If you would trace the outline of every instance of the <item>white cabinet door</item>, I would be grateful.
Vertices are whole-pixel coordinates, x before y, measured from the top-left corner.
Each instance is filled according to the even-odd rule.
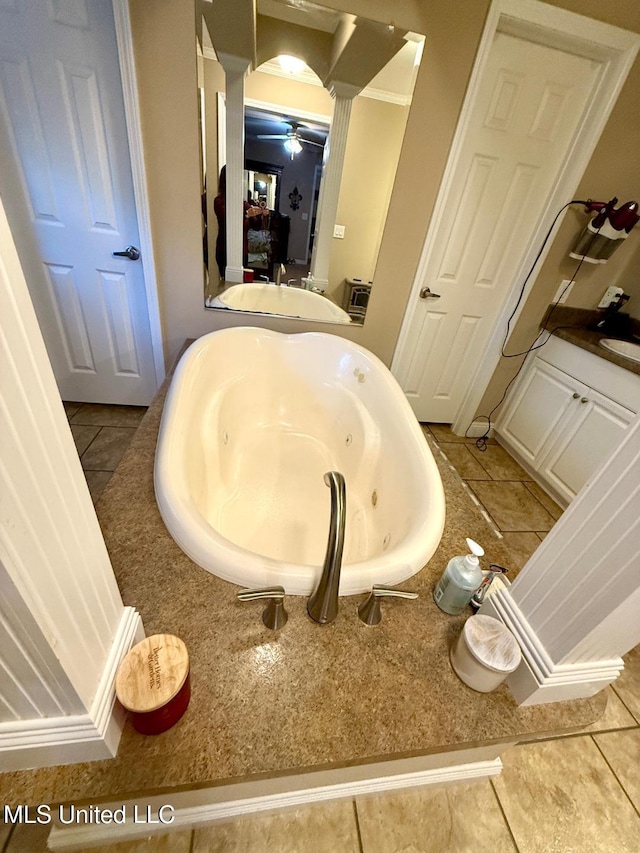
[[[546,452],[565,419],[575,412],[575,402],[586,394],[587,388],[567,374],[535,356],[527,369],[519,386],[513,395],[497,425],[497,431],[515,451],[535,469]]]
[[[585,393],[576,401],[572,400],[571,415],[546,455],[540,462],[539,473],[558,492],[570,502],[577,493],[596,472],[622,440],[626,428],[635,417],[633,412],[595,391],[585,388]]]

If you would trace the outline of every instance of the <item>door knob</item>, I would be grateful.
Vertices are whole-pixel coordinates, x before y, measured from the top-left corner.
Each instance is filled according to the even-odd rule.
[[[116,257],[125,257],[130,259],[134,261],[140,259],[140,253],[139,249],[134,246],[130,245],[123,251],[115,252],[111,253]]]
[[[442,295],[435,293],[431,292],[430,287],[425,287],[420,290],[420,295],[419,293],[420,298],[424,299],[429,298],[440,298]]]

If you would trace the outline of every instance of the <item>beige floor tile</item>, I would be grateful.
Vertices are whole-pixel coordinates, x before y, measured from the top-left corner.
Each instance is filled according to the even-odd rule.
[[[110,471],[85,471],[85,477],[94,505],[97,501],[114,473]]]
[[[494,480],[517,480],[521,481],[530,479],[530,475],[518,464],[504,448],[496,444],[494,445],[489,445],[482,451],[474,445],[469,446],[470,451]]]
[[[640,834],[640,818],[589,735],[517,747],[503,755],[504,771],[493,783],[520,853],[540,853],[549,851],[567,853],[637,853]]]
[[[538,536],[541,541],[544,541],[548,533],[548,531],[536,531],[536,535]]]
[[[594,735],[594,740],[604,755],[608,763],[636,808],[640,811],[640,729],[637,728],[633,730]],[[640,833],[638,839],[638,847],[640,850]]]
[[[440,424],[427,424],[428,427],[438,442],[448,442],[465,443],[471,445],[475,444],[476,439],[455,435],[451,430],[450,425]],[[496,444],[495,439],[489,439],[489,444]]]
[[[424,788],[390,794],[383,794],[356,798],[362,844],[364,853],[447,853],[451,851],[457,853],[480,853],[484,851],[492,853],[510,853],[516,850],[490,783],[486,781],[473,784],[458,784],[437,788]]]
[[[47,840],[51,827],[48,825],[32,824],[17,824],[14,829],[7,847],[6,848],[6,853],[46,853],[47,849]]]
[[[635,719],[614,691],[613,687],[609,686],[605,690],[607,697],[607,705],[603,716],[597,721],[586,729],[585,732],[601,732],[615,729],[619,729],[633,727],[638,725]]]
[[[525,483],[529,490],[534,495],[553,517],[556,521],[559,519],[563,512],[562,507],[557,504],[536,482],[530,480]]]
[[[523,531],[525,532],[505,532],[503,535],[503,543],[508,548],[512,561],[508,566],[509,570],[508,578],[512,580],[518,573],[541,544],[541,541],[535,532]]]
[[[148,837],[133,841],[117,843],[88,848],[76,849],[73,853],[191,853],[192,830],[181,830]]]
[[[467,444],[452,442],[440,442],[439,447],[463,479],[482,480],[491,480],[489,475],[471,453]]]
[[[76,424],[71,424],[70,427],[76,446],[77,451],[80,456],[85,452],[91,443],[99,433],[101,428],[97,426],[82,425]]]
[[[523,482],[474,481],[469,484],[483,505],[503,532],[518,531],[542,531],[551,529],[554,523],[554,519],[529,491]]]
[[[192,830],[181,830],[176,832],[144,837],[139,840],[95,846],[88,848],[75,848],[75,853],[190,853]],[[47,840],[51,827],[47,825],[17,825],[5,853],[48,853]]]
[[[85,404],[70,418],[72,423],[78,424],[119,427],[137,427],[147,411],[146,407],[96,404]]]
[[[64,410],[66,415],[69,420],[78,412],[80,408],[83,404],[81,403],[69,401],[63,401]]]
[[[11,826],[6,824],[1,820],[2,816],[0,813],[0,851],[2,851],[11,831]]]
[[[640,645],[624,656],[625,668],[613,685],[614,690],[634,717],[640,724]]]
[[[619,729],[626,729],[638,726],[636,721],[626,708],[611,686],[604,689],[607,697],[607,704],[604,713],[601,718],[590,726],[581,729],[577,729],[572,732],[567,732],[562,735],[595,733],[609,731]]]
[[[82,466],[85,470],[113,471],[119,463],[135,433],[135,428],[119,427],[102,427],[99,432],[81,458]]]
[[[228,823],[214,825],[196,830],[192,853],[264,853],[300,853],[307,850],[316,853],[360,853],[358,834],[353,801],[348,799],[260,816],[241,818]]]

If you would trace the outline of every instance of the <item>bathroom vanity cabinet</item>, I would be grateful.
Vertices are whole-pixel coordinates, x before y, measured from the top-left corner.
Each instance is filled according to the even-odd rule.
[[[640,376],[557,337],[553,337],[542,349],[530,355],[506,402],[495,428],[498,439],[561,504],[568,504],[623,438],[625,431],[640,409]]]

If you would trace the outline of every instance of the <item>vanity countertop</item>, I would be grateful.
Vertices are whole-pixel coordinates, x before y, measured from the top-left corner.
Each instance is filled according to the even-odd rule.
[[[623,357],[601,346],[599,342],[606,338],[615,338],[617,335],[610,335],[588,328],[589,324],[593,323],[602,316],[601,312],[582,309],[568,308],[564,306],[555,306],[552,319],[543,321],[543,326],[553,329],[554,335],[594,354],[635,374],[640,376],[640,363]]]
[[[128,450],[98,504],[97,512],[124,601],[140,611],[147,634],[171,633],[183,638],[190,653],[192,696],[187,713],[171,730],[153,737],[140,735],[127,722],[116,759],[0,775],[0,799],[7,805],[122,800],[126,795],[160,793],[223,784],[233,781],[445,752],[485,745],[531,740],[587,726],[601,717],[607,701],[603,692],[590,699],[518,708],[505,685],[489,695],[475,692],[458,680],[449,663],[449,649],[470,612],[461,617],[448,617],[433,603],[432,589],[451,556],[466,552],[465,536],[484,545],[488,560],[509,566],[509,555],[444,459],[435,451],[447,495],[447,521],[441,544],[428,566],[403,586],[420,592],[419,600],[389,602],[383,609],[383,623],[371,629],[357,619],[356,609],[363,596],[341,599],[338,619],[323,627],[307,618],[305,598],[287,596],[288,624],[276,634],[261,625],[261,602],[239,603],[234,596],[239,588],[196,566],[171,539],[159,515],[154,498],[153,467],[157,433],[166,389],[165,385],[149,408]]]
[[[634,361],[619,355],[601,346],[598,342],[603,339],[613,337],[602,333],[584,328],[563,328],[555,331],[555,335],[610,362],[628,370],[633,373],[640,376],[640,362]]]

